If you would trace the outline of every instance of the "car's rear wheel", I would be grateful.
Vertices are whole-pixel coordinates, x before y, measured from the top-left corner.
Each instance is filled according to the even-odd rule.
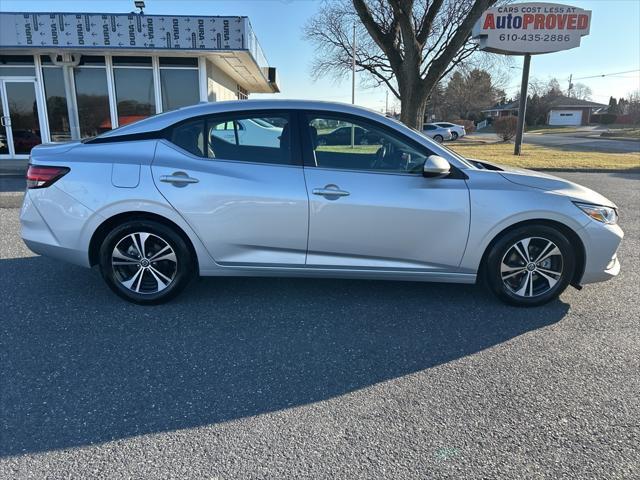
[[[546,225],[533,225],[520,227],[506,233],[492,247],[486,259],[485,273],[488,286],[499,298],[507,303],[518,306],[537,306],[548,302],[558,297],[570,283],[575,267],[575,252],[565,234],[559,230]]]
[[[183,238],[171,228],[163,224],[149,220],[131,220],[113,229],[103,240],[100,250],[100,267],[102,275],[107,284],[116,294],[129,301],[140,304],[156,304],[165,302],[177,295],[186,285],[192,277],[194,272],[192,255]]]
[[[442,135],[435,135],[433,138],[436,142],[440,143],[444,142],[442,141],[444,140]]]
[[[457,140],[459,135],[458,135],[456,131],[452,132],[452,139],[453,141]]]

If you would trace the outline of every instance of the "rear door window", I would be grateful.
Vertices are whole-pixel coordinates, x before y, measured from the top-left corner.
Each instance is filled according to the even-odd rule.
[[[292,164],[291,149],[291,124],[289,115],[285,113],[280,113],[276,115],[271,114],[267,116],[218,116],[208,118],[206,122],[206,138],[208,142],[206,156],[210,158],[258,163],[287,164]]]

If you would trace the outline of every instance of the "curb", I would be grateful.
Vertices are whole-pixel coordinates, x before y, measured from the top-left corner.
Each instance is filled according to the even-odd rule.
[[[595,136],[592,138],[607,139],[605,140],[624,141],[640,143],[640,138],[628,137],[611,136],[605,135],[598,135],[600,136]]]
[[[0,208],[2,209],[21,208],[23,201],[24,196],[24,192],[20,191],[21,192],[4,192],[0,193]]]

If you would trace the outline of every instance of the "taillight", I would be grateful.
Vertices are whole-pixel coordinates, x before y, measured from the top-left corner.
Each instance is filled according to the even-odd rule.
[[[69,167],[29,165],[26,175],[27,185],[27,189],[45,188],[51,185],[70,171]]]

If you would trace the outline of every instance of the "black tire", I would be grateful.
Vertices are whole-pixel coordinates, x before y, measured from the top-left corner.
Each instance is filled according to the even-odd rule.
[[[454,131],[453,133],[452,131],[452,141],[453,141],[457,140],[459,135]]]
[[[486,283],[492,292],[504,302],[515,306],[530,307],[541,305],[556,299],[568,286],[573,276],[576,263],[575,251],[565,234],[558,229],[545,225],[527,225],[512,230],[501,236],[488,253],[483,270]],[[530,261],[525,261],[524,254]]]
[[[436,135],[432,138],[438,143],[443,143],[443,139],[444,140],[442,135]]]
[[[179,294],[193,277],[195,272],[195,263],[190,250],[183,238],[170,227],[152,220],[130,220],[114,228],[103,240],[99,254],[100,270],[103,278],[112,291],[124,299],[137,304],[148,305],[164,303]],[[141,260],[135,252],[139,252],[138,245],[145,251],[147,261]],[[134,275],[139,274],[129,288],[125,285]],[[114,249],[118,246],[117,254]],[[150,261],[155,257],[157,261]],[[155,281],[156,292],[153,287]],[[134,291],[138,287],[139,292]]]

